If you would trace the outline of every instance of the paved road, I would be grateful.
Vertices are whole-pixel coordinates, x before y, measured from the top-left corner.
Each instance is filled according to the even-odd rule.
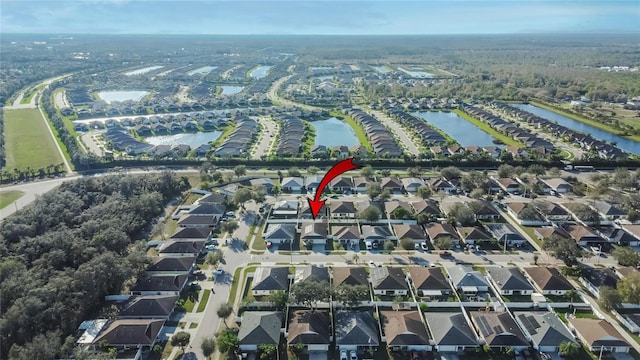
[[[55,106],[59,109],[67,108],[70,107],[66,97],[66,91],[60,91],[55,94],[54,99]]]
[[[0,210],[0,221],[1,221],[20,209],[32,202],[36,197],[45,193],[57,187],[65,181],[74,180],[79,178],[82,176],[75,176],[71,177],[63,177],[44,181],[32,182],[8,186],[0,188],[0,195],[1,197],[3,192],[14,190],[18,190],[24,192],[24,195],[15,202]]]
[[[251,153],[251,159],[261,159],[261,156],[271,154],[276,142],[279,129],[278,125],[275,121],[268,117],[261,116],[256,119],[263,126],[261,131],[260,138],[256,144],[255,144]]]
[[[418,156],[422,153],[421,148],[418,141],[411,137],[408,133],[399,123],[382,112],[365,107],[366,111],[380,121],[386,127],[392,132],[398,144],[402,147],[405,152],[413,155]]]

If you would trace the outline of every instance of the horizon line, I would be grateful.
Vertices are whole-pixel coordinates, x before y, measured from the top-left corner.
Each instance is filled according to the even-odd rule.
[[[355,36],[448,36],[490,35],[636,35],[636,32],[610,32],[604,31],[600,32],[596,31],[578,32],[506,32],[484,33],[418,33],[396,34],[387,34],[383,33],[377,34],[353,34],[343,33],[329,34],[325,33],[303,34],[272,33],[268,34],[230,33],[73,33],[51,32],[36,32],[32,33],[18,32],[0,32],[0,34],[7,35],[58,35],[62,36],[75,35],[100,35],[123,36],[135,35],[152,36]]]

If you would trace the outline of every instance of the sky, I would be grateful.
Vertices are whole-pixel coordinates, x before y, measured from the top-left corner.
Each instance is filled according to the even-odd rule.
[[[477,34],[541,33],[628,33],[640,35],[640,0],[611,1],[559,0],[554,1],[536,0],[487,0],[463,1],[459,0],[437,1],[426,0],[404,1],[361,1],[295,0],[284,1],[266,0],[256,1],[192,0],[0,0],[0,33],[108,34],[239,34],[260,35],[280,34],[303,35],[319,34],[330,35]]]

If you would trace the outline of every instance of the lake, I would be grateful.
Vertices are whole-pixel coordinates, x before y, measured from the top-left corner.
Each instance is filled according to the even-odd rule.
[[[312,66],[310,69],[313,71],[318,71],[333,70],[333,67],[327,66]]]
[[[334,76],[328,75],[326,76],[318,76],[317,79],[322,82],[323,81],[327,80],[331,80],[335,77]]]
[[[316,134],[314,143],[318,145],[323,145],[328,147],[341,145],[350,146],[358,145],[360,144],[353,128],[346,123],[334,117],[328,118],[330,119],[315,121],[311,122],[315,129],[315,134]]]
[[[260,66],[250,72],[250,77],[252,78],[259,79],[263,78],[267,76],[269,69],[273,66]]]
[[[113,102],[123,102],[128,100],[132,100],[136,102],[141,100],[145,96],[150,93],[147,91],[139,91],[134,90],[130,91],[102,91],[97,93],[98,97],[103,100],[109,104]]]
[[[390,72],[389,71],[385,66],[376,66],[378,67],[373,67],[376,71],[382,74],[386,74]]]
[[[171,135],[157,136],[146,137],[145,141],[153,145],[173,145],[184,144],[188,145],[192,148],[196,148],[200,146],[216,140],[221,135],[221,131],[213,131],[211,132],[183,133],[175,134]]]
[[[217,68],[217,66],[204,66],[187,72],[188,77],[189,76],[192,76],[198,74],[204,74],[208,73]]]
[[[409,75],[414,78],[433,78],[433,74],[423,71],[414,71],[405,69],[401,67],[398,67],[399,70]]]
[[[130,76],[139,75],[155,70],[165,67],[163,66],[149,66],[151,67],[147,67],[130,71],[124,73],[125,76]]]
[[[243,90],[244,87],[242,86],[236,86],[223,85],[219,86],[221,89],[221,95],[233,95],[239,93]]]
[[[471,123],[460,117],[454,112],[440,112],[416,112],[412,114],[423,119],[428,123],[440,129],[459,143],[462,147],[471,146],[478,146],[482,147],[491,146],[496,146],[493,142],[494,138]]]
[[[590,134],[593,138],[609,143],[616,142],[618,148],[633,154],[640,155],[640,143],[622,137],[591,126],[556,113],[530,104],[513,104],[513,106],[541,117],[558,123],[558,124],[566,127],[586,134]]]

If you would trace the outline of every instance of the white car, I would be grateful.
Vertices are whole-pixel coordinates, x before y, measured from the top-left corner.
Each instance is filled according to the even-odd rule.
[[[358,360],[358,358],[357,354],[355,350],[352,350],[350,353],[350,360]]]
[[[420,245],[420,246],[424,251],[428,250],[427,244],[426,242],[422,242]]]
[[[341,350],[340,355],[340,360],[348,360],[347,353],[347,351],[345,350]]]

